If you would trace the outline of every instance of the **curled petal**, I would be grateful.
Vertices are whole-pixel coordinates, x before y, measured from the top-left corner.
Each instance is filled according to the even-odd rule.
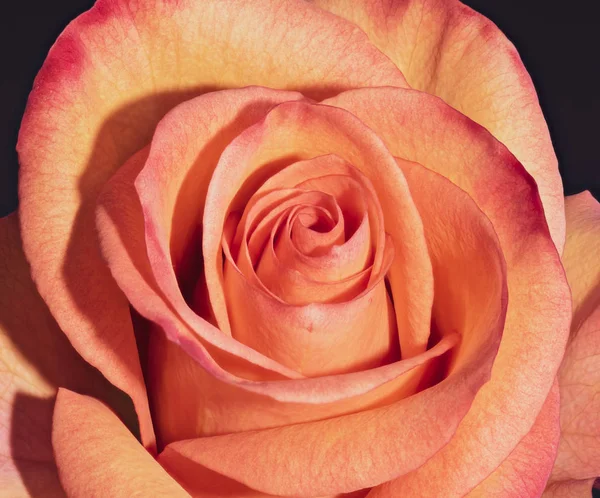
[[[61,481],[69,497],[78,498],[87,498],[91,496],[108,496],[118,498],[125,498],[133,496],[167,496],[175,498],[184,498],[190,496],[157,462],[135,438],[108,407],[96,399],[61,388],[58,393],[53,420],[52,441]]]
[[[443,338],[437,345],[421,355],[367,371],[275,383],[245,383],[217,378],[189,357],[186,352],[166,339],[158,332],[152,335],[150,354],[150,381],[156,401],[155,410],[160,439],[163,444],[185,439],[269,428],[320,420],[379,407],[414,394],[423,382],[438,378],[444,364],[444,358],[460,342],[457,334]]]
[[[470,371],[456,375],[450,384],[441,384],[386,407],[363,411],[338,418],[270,429],[194,439],[170,444],[159,456],[159,461],[170,471],[182,457],[194,465],[187,465],[187,474],[178,476],[184,486],[196,483],[204,467],[263,492],[279,495],[319,496],[356,490],[376,485],[419,466],[452,436],[458,422],[468,409],[468,399],[484,379]],[[274,473],[273,469],[286,470]]]
[[[532,82],[514,46],[491,21],[457,0],[315,0],[315,4],[360,26],[379,49],[391,58],[404,74],[411,87],[441,97],[444,101],[487,129],[514,154],[536,181],[552,237],[560,253],[565,239],[565,220],[563,206],[563,191],[556,158],[546,123]]]
[[[587,192],[566,198],[567,236],[563,260],[573,297],[574,313],[569,343],[558,375],[561,397],[561,438],[557,457],[551,480],[583,480],[600,476],[600,421],[598,415],[600,411],[600,265],[598,261],[600,250],[600,204]]]
[[[408,358],[425,350],[429,336],[429,331],[433,281],[421,221],[412,201],[405,181],[393,158],[376,135],[350,114],[342,110],[303,102],[287,102],[271,110],[264,120],[249,128],[232,142],[221,156],[208,190],[204,216],[203,251],[207,284],[213,308],[222,309],[226,302],[222,281],[221,235],[230,212],[239,210],[258,186],[271,176],[292,163],[326,154],[336,154],[359,170],[372,181],[383,213],[385,229],[391,238],[394,246],[395,256],[388,273],[392,297],[394,301],[402,358]],[[227,323],[224,316],[217,319],[220,326]]]
[[[194,245],[205,206],[203,199],[216,163],[224,148],[237,134],[263,117],[272,106],[278,103],[302,98],[301,94],[251,87],[243,89],[219,92],[199,97],[179,106],[166,116],[157,128],[146,162],[135,174],[135,187],[143,212],[144,235],[151,271],[164,307],[175,310],[178,323],[183,319],[184,327],[190,327],[205,342],[229,355],[245,359],[251,369],[256,368],[271,370],[276,377],[297,375],[292,371],[230,338],[226,309],[213,301],[211,312],[215,316],[219,329],[207,322],[206,317],[200,317],[193,311],[185,300],[178,277],[187,273],[185,246],[196,247],[201,255],[201,248]],[[131,303],[146,317],[149,312],[155,314],[158,309],[149,305],[143,296],[132,296],[136,289],[124,289]],[[203,239],[209,228],[205,222],[201,231]],[[204,274],[195,274],[199,281],[205,281]],[[116,279],[121,283],[121,277],[117,272],[113,272]],[[212,283],[206,279],[209,289]]]
[[[225,266],[226,296],[232,302],[230,314],[234,328],[234,337],[255,349],[309,377],[364,370],[387,364],[398,358],[397,337],[393,307],[388,297],[383,277],[371,289],[350,300],[337,303],[313,304],[294,306],[279,302],[250,284],[236,269]],[[387,268],[391,263],[393,252],[387,255]],[[316,289],[322,289],[322,285],[317,285]]]
[[[314,190],[327,193],[335,198],[342,215],[335,227],[325,234],[319,234],[312,230],[299,231],[281,239],[278,256],[288,260],[292,259],[302,269],[306,269],[318,280],[340,280],[355,274],[367,268],[370,258],[374,258],[370,280],[379,278],[381,274],[382,253],[371,254],[372,247],[380,249],[385,245],[384,217],[374,187],[368,178],[350,164],[334,154],[328,154],[292,164],[271,177],[260,187],[249,201],[238,227],[243,227],[243,232],[238,228],[234,242],[237,248],[247,237],[251,248],[256,245],[256,240],[268,220],[273,217],[269,204],[265,202],[267,195],[260,195],[267,192],[271,195],[281,195],[287,189],[293,188]],[[260,220],[259,226],[254,226],[253,218]],[[366,242],[367,228],[370,244]],[[262,205],[261,215],[256,211]]]
[[[467,192],[492,223],[506,261],[509,303],[503,337],[490,380],[480,391],[452,441],[423,466],[391,484],[396,495],[416,495],[426,486],[434,495],[464,494],[472,489],[496,468],[530,430],[549,392],[562,359],[568,334],[571,312],[569,291],[559,257],[550,236],[535,183],[515,157],[486,130],[431,95],[411,90],[387,88],[348,91],[323,103],[347,108],[379,134],[393,154],[404,159],[417,162],[442,175]],[[440,468],[446,468],[448,479],[436,480]]]

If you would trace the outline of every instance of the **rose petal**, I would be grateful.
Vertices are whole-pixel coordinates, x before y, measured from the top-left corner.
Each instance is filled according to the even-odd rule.
[[[561,405],[560,419],[561,427],[561,439],[551,480],[589,479],[600,475],[600,420],[598,416],[600,412],[600,266],[597,261],[600,250],[600,205],[588,191],[566,198],[567,236],[563,261],[573,296],[574,313],[569,343],[558,377],[560,385]]]
[[[193,462],[188,459],[184,456],[172,453],[169,457],[169,471],[178,481],[182,482],[188,492],[193,496],[200,496],[203,498],[221,498],[225,497],[246,498],[273,498],[275,495],[268,494],[252,489],[245,485],[223,476],[204,468],[200,468]],[[355,492],[318,497],[321,498],[365,498],[369,490],[360,490]],[[195,473],[196,477],[193,481],[188,478],[191,473]]]
[[[230,315],[235,338],[243,343],[306,376],[311,377],[366,370],[390,363],[399,357],[397,332],[393,308],[388,295],[383,277],[368,290],[355,297],[351,295],[349,301],[318,303],[296,306],[277,301],[257,287],[250,285],[247,279],[232,265],[225,265],[225,291],[230,304]],[[307,285],[300,277],[288,284]],[[313,293],[322,292],[322,284],[313,285]],[[393,254],[388,252],[386,268],[391,264]],[[365,287],[368,279],[368,273],[362,281],[357,282]],[[350,286],[349,291],[356,294],[356,289]]]
[[[0,494],[7,497],[34,496],[63,497],[64,493],[58,479],[51,443],[52,414],[57,386],[63,386],[94,394],[109,402],[131,423],[135,416],[130,401],[106,381],[102,376],[79,357],[48,311],[31,280],[28,264],[22,251],[17,214],[0,219],[0,428]]]
[[[418,470],[393,482],[395,496],[416,495],[426,487],[434,495],[465,494],[495,470],[529,431],[547,396],[563,355],[571,315],[569,292],[560,260],[549,234],[535,183],[511,154],[484,129],[431,95],[411,90],[384,88],[349,91],[323,103],[347,108],[378,133],[394,155],[422,164],[446,177],[469,194],[491,221],[498,236],[506,260],[510,301],[503,338],[490,381],[480,391],[452,441]],[[444,478],[440,479],[440,469],[444,469]]]
[[[379,484],[417,467],[449,440],[461,418],[468,409],[473,393],[485,379],[469,371],[454,376],[451,383],[438,385],[385,407],[362,411],[338,418],[259,431],[250,431],[220,436],[207,437],[172,443],[159,456],[159,462],[168,469],[174,469],[181,456],[196,464],[183,469],[187,475],[178,475],[184,485],[202,486],[198,479],[204,468],[211,470],[261,491],[278,495],[305,496],[318,496],[351,491]]]
[[[154,278],[145,244],[143,212],[135,193],[135,180],[146,161],[148,149],[132,157],[109,182],[101,196],[97,222],[104,253],[120,284],[136,307],[150,320],[162,326],[170,340],[164,339],[162,332],[157,330],[151,333],[149,379],[161,439],[166,442],[200,434],[219,433],[323,418],[379,405],[393,396],[401,397],[412,393],[423,373],[429,371],[432,359],[441,355],[456,344],[456,335],[443,338],[437,345],[422,355],[373,370],[340,376],[296,380],[283,383],[274,370],[268,369],[241,356],[226,354],[195,335],[166,302]],[[278,410],[272,410],[276,399]]]
[[[517,157],[536,181],[552,237],[559,251],[563,249],[565,234],[565,222],[563,206],[563,191],[556,158],[548,131],[533,84],[514,46],[491,21],[457,0],[385,0],[314,0],[316,4],[356,24],[366,31],[370,40],[396,63],[412,87],[440,97],[446,102],[486,128]]]
[[[556,456],[560,434],[559,416],[560,404],[558,382],[555,383],[530,432],[525,436],[508,457],[497,469],[465,497],[468,498],[506,498],[539,497],[544,490]]]
[[[579,194],[566,197],[565,206],[567,221],[567,242],[563,256],[563,262],[572,294],[573,302],[573,313],[572,330],[577,330],[581,325],[600,303],[600,259],[598,255],[600,248],[600,205],[589,192],[585,191]]]
[[[561,401],[561,438],[557,457],[551,480],[584,479],[600,476],[600,370],[600,265],[597,258],[600,253],[600,205],[588,191],[580,194],[566,198],[567,236],[563,261],[572,293],[575,312],[571,328],[571,335],[559,374]]]
[[[553,482],[548,485],[541,498],[590,498],[592,495],[592,490],[595,479],[588,479],[579,481],[573,480],[558,482]]]
[[[326,254],[336,245],[343,241],[345,229],[343,215],[334,198],[324,193],[315,191],[309,192],[297,188],[291,189],[286,188],[270,192],[257,200],[250,200],[241,218],[232,212],[225,227],[231,232],[231,241],[226,237],[222,238],[224,251],[230,250],[232,263],[253,283],[270,292],[257,275],[254,269],[260,262],[271,233],[285,223],[283,239],[293,239],[290,243],[297,250],[292,252],[305,255],[305,261],[312,260],[307,254]],[[314,216],[328,218],[333,226],[328,233],[318,233],[307,230],[300,239],[295,232],[291,233],[292,227],[297,231],[303,224],[295,216],[309,215],[311,210]]]
[[[436,289],[433,318],[438,333],[443,335],[457,329],[463,336],[462,345],[455,350],[447,366],[448,377],[433,387],[386,406],[331,419],[265,430],[241,432],[172,443],[159,455],[159,461],[178,475],[184,485],[202,488],[197,476],[209,469],[260,491],[283,496],[317,496],[351,491],[381,484],[420,466],[447,442],[478,389],[478,384],[466,385],[486,378],[499,344],[506,310],[506,285],[503,261],[497,238],[489,221],[466,194],[442,177],[416,164],[401,163],[423,221],[435,275]],[[445,206],[441,211],[429,201],[433,198]],[[183,460],[185,467],[176,470]]]
[[[256,84],[304,90],[315,96],[328,95],[349,87],[376,84],[406,85],[403,76],[390,60],[373,47],[362,32],[349,23],[302,2],[254,1],[227,2],[182,0],[177,2],[132,2],[121,0],[99,0],[92,9],[74,20],[59,37],[35,81],[19,135],[20,182],[20,209],[25,251],[32,266],[33,276],[50,309],[79,353],[133,399],[140,419],[142,437],[149,447],[154,441],[142,375],[126,302],[112,280],[101,257],[94,225],[95,199],[103,184],[126,159],[148,142],[157,122],[170,108],[192,96],[218,88]]]
[[[237,134],[263,117],[272,106],[280,102],[303,98],[300,94],[254,87],[205,95],[181,105],[170,113],[158,126],[146,164],[136,180],[136,187],[144,212],[146,244],[154,277],[167,302],[204,340],[228,353],[246,359],[250,364],[273,370],[280,376],[295,376],[290,370],[244,346],[231,338],[225,308],[213,302],[212,310],[220,326],[218,330],[196,315],[185,302],[176,275],[185,246],[196,235],[195,228],[201,221],[205,205],[203,199],[216,163],[224,148]],[[147,305],[129,294],[130,301],[141,311]],[[197,277],[203,281],[205,277],[201,274]],[[202,232],[208,231],[205,223]]]
[[[585,479],[596,477],[600,475],[600,403],[600,305],[579,328],[573,331],[559,374],[559,381],[561,389],[561,439],[555,465],[552,476],[552,480]]]
[[[289,208],[282,213],[273,225],[268,238],[262,241],[263,250],[257,262],[255,276],[262,284],[261,288],[266,287],[275,298],[291,305],[306,305],[312,303],[328,303],[349,301],[360,294],[362,290],[366,288],[370,274],[365,267],[365,260],[371,246],[369,233],[365,232],[362,247],[356,248],[363,251],[358,261],[349,260],[351,256],[357,256],[357,251],[347,257],[349,264],[340,268],[341,257],[328,262],[328,269],[335,271],[335,275],[328,279],[321,278],[325,272],[315,264],[314,258],[307,257],[296,248],[299,244],[305,251],[309,246],[312,254],[318,251],[328,250],[323,256],[331,256],[336,246],[332,242],[337,239],[337,230],[331,230],[323,234],[303,226],[303,219],[311,215],[315,221],[319,218],[325,219],[326,208],[320,207],[316,211],[314,205],[306,204]],[[339,229],[343,237],[344,226],[343,215],[340,211],[341,222],[331,228]],[[321,198],[328,197],[324,192],[309,192]],[[242,272],[245,277],[252,281],[254,277]],[[360,269],[348,271],[348,266],[355,268],[358,264]],[[331,197],[335,208],[340,209],[335,200]],[[304,196],[300,196],[293,200],[298,203]],[[313,264],[307,264],[312,258]],[[314,199],[318,202],[322,199]]]
[[[58,392],[53,419],[52,441],[61,481],[69,497],[78,498],[87,498],[91,496],[108,496],[116,498],[125,498],[133,496],[167,496],[177,498],[190,497],[179,485],[152,457],[127,429],[109,408],[98,400],[61,388]]]
[[[294,257],[301,268],[310,267],[310,274],[319,274],[318,280],[327,279],[340,280],[366,269],[373,247],[380,249],[385,245],[385,232],[383,222],[383,213],[377,198],[377,194],[371,182],[354,167],[337,156],[329,154],[290,165],[271,177],[260,187],[249,201],[238,227],[244,227],[243,231],[237,230],[234,242],[234,248],[247,238],[250,230],[253,230],[249,240],[250,252],[256,240],[261,234],[263,224],[273,216],[266,203],[266,197],[291,188],[308,188],[327,193],[334,196],[341,207],[343,218],[329,233],[319,237],[301,239],[292,233],[292,240],[295,247]],[[376,252],[371,280],[378,279],[381,273],[382,252]],[[360,241],[368,235],[364,231],[368,228],[372,244]],[[278,255],[280,257],[290,256],[284,245]],[[345,237],[347,231],[354,232],[343,244],[340,237]],[[238,257],[238,263],[244,274],[244,261],[240,262]],[[256,217],[260,222],[255,228],[252,221]],[[263,206],[262,215],[256,212],[259,206]],[[279,244],[284,244],[289,238],[282,238]],[[338,225],[343,233],[337,235]],[[335,244],[342,244],[339,248],[335,249]]]
[[[444,354],[457,345],[457,335],[444,338],[435,346],[422,355],[368,371],[275,383],[244,383],[217,378],[197,363],[182,349],[157,333],[152,335],[150,379],[156,403],[155,414],[161,442],[165,444],[184,439],[277,427],[335,417],[385,405],[413,394],[424,379],[435,378],[444,364]]]
[[[412,203],[406,183],[394,161],[377,136],[351,115],[341,110],[302,102],[287,102],[271,110],[263,121],[249,128],[232,142],[222,154],[209,187],[204,215],[203,252],[208,290],[214,308],[221,309],[226,301],[222,285],[221,236],[228,213],[239,209],[256,187],[283,167],[298,160],[316,157],[326,154],[336,154],[364,173],[373,183],[385,217],[385,227],[394,244],[395,256],[388,275],[396,310],[396,317],[403,359],[424,351],[429,337],[430,308],[433,282],[420,219]],[[226,323],[224,316],[218,319],[220,327]]]

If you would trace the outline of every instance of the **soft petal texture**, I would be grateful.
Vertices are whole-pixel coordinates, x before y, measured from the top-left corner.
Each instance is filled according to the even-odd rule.
[[[79,353],[133,399],[140,419],[142,437],[149,448],[153,446],[152,426],[126,299],[121,295],[102,260],[94,227],[94,202],[103,184],[124,161],[148,142],[158,120],[177,103],[210,89],[257,84],[282,88],[299,88],[314,96],[330,95],[349,87],[381,84],[406,85],[403,76],[391,61],[368,42],[366,35],[353,25],[300,1],[145,1],[101,0],[70,24],[56,42],[35,81],[19,135],[20,183],[20,209],[25,251],[41,295]]]
[[[542,498],[592,498],[592,490],[595,479],[579,480],[573,480],[550,483],[542,495]]]
[[[160,496],[182,498],[190,496],[179,485],[157,462],[135,438],[108,407],[96,399],[61,388],[57,396],[53,420],[52,441],[61,481],[69,497],[74,498],[98,498],[111,497],[118,498]]]
[[[396,495],[416,495],[426,486],[434,495],[465,494],[495,470],[530,430],[550,390],[563,355],[571,316],[570,297],[561,262],[549,233],[535,183],[510,152],[484,129],[431,95],[411,90],[383,88],[348,91],[323,103],[347,108],[378,133],[394,155],[419,163],[443,175],[468,193],[491,221],[498,236],[507,264],[509,303],[503,338],[490,381],[479,391],[471,408],[458,429],[453,440],[418,470],[384,487]]]
[[[559,374],[559,380],[561,388],[561,440],[552,479],[560,480],[569,479],[586,479],[600,476],[600,310],[599,306],[575,333],[568,346]]]
[[[488,477],[466,496],[470,498],[510,498],[539,497],[544,490],[555,460],[560,434],[559,416],[560,404],[558,382],[555,383],[531,430],[521,441],[502,464]]]
[[[273,383],[245,383],[217,378],[201,366],[182,349],[162,336],[159,330],[155,330],[151,338],[150,382],[154,404],[155,419],[162,444],[190,438],[269,428],[328,418],[378,407],[413,394],[423,379],[434,377],[444,363],[444,355],[459,343],[457,335],[446,337],[427,352],[414,358],[372,370],[367,374],[362,372],[311,379]],[[461,395],[470,396],[464,390]]]
[[[149,379],[159,434],[164,444],[178,439],[282,425],[334,416],[387,403],[394,397],[403,397],[413,392],[420,377],[436,365],[432,361],[457,344],[457,333],[446,336],[435,346],[422,355],[373,370],[346,375],[307,379],[297,376],[294,382],[268,381],[282,378],[243,357],[243,349],[238,349],[239,356],[225,355],[218,349],[200,341],[173,310],[163,296],[154,279],[145,243],[143,211],[136,193],[136,179],[146,163],[149,150],[144,150],[134,156],[111,179],[99,199],[97,222],[104,253],[114,274],[134,305],[150,320],[162,326],[170,340],[166,340],[161,330],[154,330],[150,337],[150,352]],[[208,328],[213,326],[199,319]]]
[[[574,313],[570,339],[565,356],[559,372],[559,380],[561,391],[561,423],[562,435],[552,480],[576,479],[581,480],[600,476],[600,268],[600,205],[588,191],[566,198],[567,238],[563,260],[573,295]]]
[[[491,364],[503,329],[506,300],[506,286],[503,261],[496,236],[489,221],[466,194],[442,177],[416,164],[401,162],[423,220],[436,280],[436,301],[433,308],[436,328],[441,335],[457,329],[462,335],[462,344],[455,349],[447,366],[448,377],[440,383],[415,395],[376,409],[365,410],[338,418],[270,429],[194,439],[171,443],[158,458],[189,489],[202,489],[201,475],[210,470],[263,492],[288,496],[317,496],[351,491],[376,485],[408,472],[417,467],[442,447],[445,438],[454,434],[457,410],[463,411],[467,402],[466,384],[481,376],[485,357]],[[446,208],[440,212],[429,202],[431,198],[437,199]],[[285,470],[273,474],[273,468]]]
[[[59,482],[51,444],[52,413],[57,386],[64,386],[101,397],[111,403],[132,423],[134,414],[129,402],[95,370],[80,358],[54,320],[37,292],[29,274],[29,267],[22,252],[17,215],[13,214],[0,220],[0,496],[8,498],[27,496],[62,497],[64,492]]]
[[[383,212],[385,228],[393,243],[395,256],[387,275],[394,303],[402,358],[409,358],[424,351],[428,342],[433,284],[431,264],[428,258],[422,224],[401,171],[397,168],[393,158],[377,136],[352,115],[342,110],[306,102],[286,102],[271,110],[264,120],[249,128],[229,145],[220,158],[208,190],[204,215],[203,250],[207,285],[213,309],[221,309],[226,301],[222,280],[221,236],[229,213],[240,209],[250,196],[254,189],[275,173],[294,162],[329,154],[336,154],[359,170],[372,182]],[[216,316],[221,328],[227,328],[227,316]]]
[[[444,101],[486,128],[517,157],[536,181],[552,236],[558,250],[562,251],[565,235],[565,221],[563,207],[563,191],[556,158],[548,131],[533,84],[514,46],[490,20],[456,0],[315,0],[315,4],[353,22],[366,31],[371,41],[395,62],[413,88],[441,97]]]
[[[160,463],[174,473],[177,469],[186,475],[178,475],[183,486],[202,486],[198,480],[206,468],[256,489],[272,494],[294,496],[317,496],[350,491],[376,485],[419,466],[451,437],[461,416],[468,410],[468,398],[483,380],[469,371],[454,376],[451,384],[441,384],[386,407],[363,411],[337,418],[270,429],[194,439],[170,444],[159,456]],[[196,464],[183,468],[178,465],[182,458]]]

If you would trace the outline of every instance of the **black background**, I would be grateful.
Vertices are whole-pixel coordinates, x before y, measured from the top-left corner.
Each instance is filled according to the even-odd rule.
[[[588,189],[600,199],[600,160],[596,148],[600,143],[600,30],[593,0],[562,2],[523,0],[467,0],[466,3],[494,21],[516,46],[535,83],[558,157],[566,195]],[[33,80],[43,62],[48,49],[69,21],[93,5],[93,0],[37,0],[9,2],[11,10],[0,13],[0,168],[0,216],[10,212],[17,207],[17,177],[18,165],[15,147],[20,121]]]

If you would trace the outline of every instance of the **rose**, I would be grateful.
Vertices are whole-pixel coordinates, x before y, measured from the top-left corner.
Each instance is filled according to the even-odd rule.
[[[154,431],[158,434],[160,455],[154,460],[104,404],[72,392],[90,392],[127,419],[128,405],[69,348],[27,279],[14,218],[4,221],[7,287],[19,290],[6,295],[4,360],[12,371],[7,383],[12,465],[24,479],[7,481],[16,489],[60,489],[43,435],[51,408],[21,393],[50,397],[61,386],[54,410],[52,437],[60,478],[69,496],[185,495],[184,489],[199,496],[332,495],[360,490],[370,496],[472,495],[535,496],[542,492],[554,461],[557,437],[557,388],[550,389],[562,357],[571,310],[559,254],[564,236],[561,186],[547,132],[530,82],[512,48],[490,23],[459,4],[406,2],[384,8],[378,5],[323,5],[341,18],[303,3],[169,3],[133,5],[103,2],[73,23],[58,40],[36,82],[20,134],[22,238],[35,282],[54,317],[82,357],[129,395],[136,409],[142,443],[155,456]],[[564,397],[582,375],[581,356],[594,348],[594,282],[586,281],[575,296],[576,330],[558,378],[563,382],[563,418],[573,418],[595,391]],[[548,493],[558,492],[597,475],[592,457],[584,468],[572,463],[572,444],[581,452],[577,434],[598,434],[594,411],[585,410],[573,434],[566,430]],[[317,241],[305,223],[333,237],[343,221],[352,227],[344,250],[322,254],[355,279],[348,280],[305,265],[314,261],[285,251]],[[581,278],[580,224],[588,232],[583,241],[588,248],[594,241],[591,199],[566,205],[572,224],[564,262],[575,290]],[[247,226],[279,222],[273,244],[279,258],[257,257],[256,244],[269,242],[268,232],[253,240],[242,237]],[[438,96],[490,130],[508,149],[475,123],[432,96],[406,88],[407,84]],[[40,341],[50,341],[61,363],[52,365],[39,351]],[[31,357],[45,380],[28,370],[12,340]],[[250,88],[223,91],[250,84],[302,92]],[[20,425],[24,414],[40,418],[35,425]],[[310,276],[297,284],[301,264]],[[317,277],[328,279],[328,285],[311,285]],[[14,310],[27,302],[26,318]],[[148,320],[130,313],[129,302]],[[384,275],[394,302],[388,302]],[[203,218],[202,233],[193,232]]]

